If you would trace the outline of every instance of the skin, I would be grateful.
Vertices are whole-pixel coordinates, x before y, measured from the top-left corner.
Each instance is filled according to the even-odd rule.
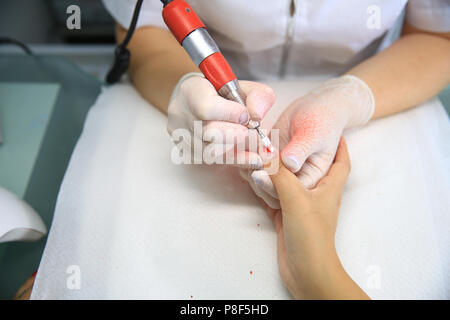
[[[28,279],[27,280],[19,289],[13,299],[14,300],[29,300],[31,295],[31,294],[35,279],[35,275],[34,275]]]
[[[438,93],[450,83],[450,33],[433,33],[422,31],[405,23],[402,37],[390,47],[353,68],[348,73],[356,76],[366,82],[374,94],[376,106],[373,118],[379,118],[411,108],[424,102]]]
[[[342,193],[350,171],[350,161],[346,143],[342,137],[339,145],[334,162],[326,176],[312,189],[305,188],[295,175],[282,165],[281,160],[279,170],[271,176],[280,200],[281,209],[273,209],[263,203],[269,216],[272,220],[277,234],[278,260],[279,269],[283,282],[294,298],[299,299],[370,299],[344,270],[337,255],[335,247],[335,236]]]
[[[201,72],[196,66],[185,51],[171,34],[167,31],[159,28],[149,27],[144,27],[136,29],[128,46],[132,56],[129,69],[129,74],[132,81],[136,88],[145,99],[161,111],[166,114],[171,94],[179,80],[184,74],[191,72]],[[116,38],[118,43],[122,42],[126,35],[126,30],[118,24],[116,24]]]

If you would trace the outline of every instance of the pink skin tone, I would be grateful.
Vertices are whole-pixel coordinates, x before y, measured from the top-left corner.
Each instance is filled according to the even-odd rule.
[[[346,123],[345,118],[335,114],[333,108],[326,105],[321,105],[307,96],[296,100],[291,105],[280,117],[272,129],[279,129],[279,148],[282,161],[290,171],[294,172],[305,187],[309,188],[313,188],[317,181],[321,179],[327,172],[333,161],[339,140]],[[268,173],[264,170],[255,170],[250,174],[251,178],[245,177],[246,173],[241,170],[241,175],[252,184],[256,184],[257,187],[253,186],[253,190],[272,208],[279,208],[278,194],[275,189]]]
[[[305,96],[294,101],[280,117],[274,127],[279,130],[281,158],[284,165],[292,172],[296,174],[302,184],[309,189],[313,188],[319,180],[326,175],[333,161],[340,138],[345,128],[363,125],[371,118],[374,108],[374,99],[370,90],[364,82],[353,76],[348,75],[328,80]],[[278,196],[268,173],[263,170],[256,170],[251,173],[251,184],[254,191],[258,194],[273,208],[279,207]],[[249,176],[244,173],[243,177]]]
[[[309,188],[313,187],[316,181],[324,176],[332,162],[336,151],[337,145],[343,130],[345,124],[342,118],[337,116],[332,108],[325,105],[321,105],[307,97],[294,101],[290,107],[284,112],[273,128],[279,129],[281,157],[284,163],[292,172],[297,173],[304,185]],[[255,180],[260,183],[260,178]],[[336,123],[342,123],[342,125],[336,125]]]
[[[282,160],[289,168],[292,172],[297,173],[302,167],[308,157],[320,157],[325,160],[327,164],[331,165],[336,149],[337,143],[344,127],[335,126],[336,122],[343,122],[336,119],[336,115],[332,108],[325,105],[319,105],[310,102],[308,98],[296,100],[280,118],[277,122],[274,127],[280,130],[280,147]],[[331,144],[327,143],[331,136],[335,138],[331,140],[337,142]],[[327,169],[319,165],[318,170],[324,171]],[[307,186],[312,187],[311,182]],[[322,175],[327,172],[321,172]]]
[[[335,97],[335,93],[331,90],[326,90],[319,93],[313,92],[294,101],[282,114],[272,129],[279,129],[279,147],[282,161],[290,170],[296,174],[305,187],[312,188],[327,172],[333,161],[339,140],[345,127],[349,120],[348,112],[336,112],[337,108],[346,109],[341,104],[330,103],[330,101],[339,101],[339,97]],[[257,170],[250,173],[252,181],[263,191],[268,194],[264,197],[271,207],[278,207],[278,197],[268,173],[263,170]],[[248,157],[254,159],[256,155],[248,152]],[[248,130],[240,133],[243,137],[248,134]],[[266,161],[272,157],[260,155]],[[230,125],[224,125],[229,129]],[[247,174],[241,172],[244,176]]]

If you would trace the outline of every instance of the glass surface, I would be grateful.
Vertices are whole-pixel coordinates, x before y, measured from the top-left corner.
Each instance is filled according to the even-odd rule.
[[[76,66],[61,57],[33,57],[21,55],[0,55],[0,87],[15,90],[10,86],[21,84],[26,91],[22,93],[21,101],[29,105],[32,100],[33,105],[47,104],[49,112],[48,116],[43,115],[42,121],[46,122],[41,134],[33,138],[40,141],[21,146],[23,155],[36,153],[26,185],[21,197],[36,210],[42,218],[48,229],[50,228],[58,191],[73,150],[81,132],[86,115],[89,109],[94,103],[101,89],[101,83],[93,77],[88,75]],[[36,242],[22,242],[0,243],[0,299],[11,299],[20,286],[26,281],[38,267],[46,241],[46,237]],[[8,145],[9,120],[2,118],[4,145]],[[30,84],[43,86],[45,93],[31,93]],[[5,96],[0,95],[0,105],[7,103],[10,96],[7,92]],[[33,115],[21,115],[17,121],[21,121]],[[28,134],[26,128],[23,134]],[[38,142],[39,148],[34,147]],[[17,144],[14,148],[21,148]],[[17,190],[22,187],[16,186]],[[34,151],[28,148],[35,148]]]
[[[3,124],[2,128],[3,142],[0,146],[0,186],[14,193],[22,198],[24,195],[41,145],[54,105],[60,87],[59,84],[43,83],[0,83],[0,118]]]

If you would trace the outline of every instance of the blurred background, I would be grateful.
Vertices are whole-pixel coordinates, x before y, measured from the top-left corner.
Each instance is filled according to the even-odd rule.
[[[37,54],[62,56],[77,64],[84,70],[102,80],[111,62],[114,48],[114,21],[108,13],[100,0],[0,0],[0,37],[7,36],[25,43]],[[69,5],[78,5],[81,10],[81,30],[69,30],[66,26],[66,21],[69,15],[66,11]],[[21,51],[11,46],[0,45],[0,53],[7,53]]]
[[[113,59],[114,48],[114,22],[100,0],[0,0],[0,192],[10,192],[33,208],[48,230],[51,224],[59,188],[90,107],[95,103]],[[47,238],[45,234],[40,240],[32,242],[13,241],[7,242],[0,241],[0,299],[10,299],[38,267]],[[9,226],[16,231],[24,227],[17,220],[24,212],[5,208],[5,202],[0,202],[0,227]],[[80,9],[81,28],[69,30],[66,23],[69,15],[66,8],[76,4]],[[35,55],[27,55],[19,46],[6,43],[5,37],[19,41],[27,45]],[[4,234],[5,228],[0,228],[0,237]]]

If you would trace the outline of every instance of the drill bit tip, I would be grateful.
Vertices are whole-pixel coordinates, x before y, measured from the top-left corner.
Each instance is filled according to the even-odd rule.
[[[265,148],[269,150],[272,154],[275,150],[275,149],[272,144],[269,138],[261,131],[259,127],[256,128],[256,129],[259,135],[260,135],[261,141]]]

